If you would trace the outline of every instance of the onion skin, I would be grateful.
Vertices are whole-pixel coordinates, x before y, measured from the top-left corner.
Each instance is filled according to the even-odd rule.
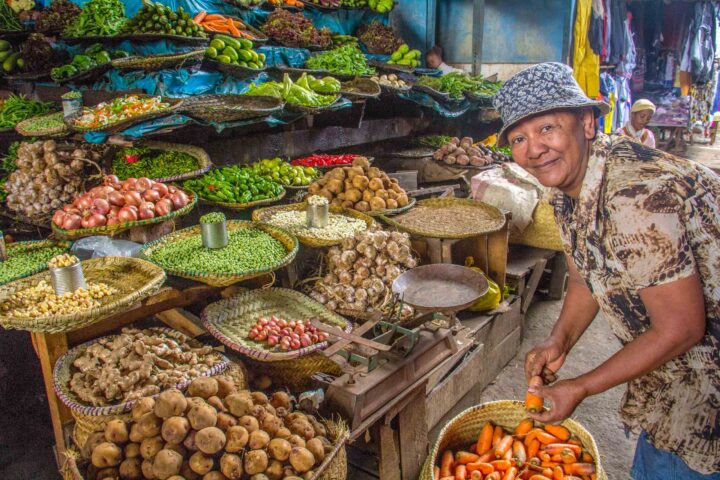
[[[122,188],[124,191],[128,191],[135,190],[137,179],[133,178],[130,178],[122,182]]]
[[[183,207],[189,203],[189,197],[182,191],[178,190],[178,191],[170,195],[170,199],[172,200],[173,205],[176,210]]]
[[[153,186],[153,181],[146,177],[141,177],[137,179],[136,186],[136,190],[142,192],[149,189]]]
[[[62,227],[63,223],[64,220],[66,216],[66,212],[62,210],[57,210],[54,214],[52,218],[53,223],[58,227]]]
[[[169,192],[169,187],[164,184],[159,182],[155,182],[152,187],[152,190],[159,192],[160,196],[161,197],[165,197]]]
[[[157,202],[161,197],[160,193],[157,191],[152,189],[148,189],[144,191],[143,190],[142,197],[143,199],[149,202]]]
[[[118,184],[119,182],[119,178],[115,175],[106,175],[104,178],[104,183],[105,185],[109,185]]]
[[[82,219],[79,215],[71,214],[66,216],[63,223],[62,228],[66,230],[72,230],[80,228],[82,224]]]
[[[155,205],[155,213],[159,216],[163,216],[167,215],[173,211],[173,203],[169,198],[165,198],[158,201]]]
[[[86,228],[92,228],[96,227],[105,226],[107,222],[107,217],[104,215],[102,215],[95,213],[87,217],[82,220],[82,226]]]
[[[140,194],[136,191],[128,191],[124,194],[125,204],[128,205],[139,206],[142,202],[142,198]]]
[[[93,206],[91,210],[94,214],[105,215],[110,211],[110,204],[107,200],[100,198],[95,198],[93,202]]]
[[[177,187],[171,185],[167,187],[168,189],[168,193],[174,193],[178,191]]]
[[[82,210],[85,210],[91,208],[93,199],[92,198],[89,194],[84,194],[82,195],[76,199],[74,203],[76,207]]]
[[[155,214],[153,210],[148,208],[141,208],[139,212],[139,218],[142,219],[151,219],[155,217]]]
[[[122,222],[116,217],[108,217],[107,222],[107,226],[119,225]]]
[[[138,219],[138,216],[136,211],[130,207],[127,206],[120,209],[118,213],[118,219],[122,222],[134,221]]]
[[[109,201],[112,205],[121,207],[125,205],[125,198],[123,194],[119,192],[115,191],[114,191],[108,195],[108,199]]]

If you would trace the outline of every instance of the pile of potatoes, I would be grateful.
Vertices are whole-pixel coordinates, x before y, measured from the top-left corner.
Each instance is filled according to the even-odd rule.
[[[87,478],[93,480],[122,479],[127,480],[241,480],[308,480],[334,446],[328,439],[326,427],[312,416],[293,410],[292,398],[286,392],[275,392],[269,399],[263,392],[238,391],[233,383],[224,377],[194,379],[184,395],[180,390],[166,390],[155,399],[146,396],[133,406],[129,423],[116,419],[109,422],[104,431],[91,435],[83,448],[91,460]]]
[[[477,145],[473,145],[473,139],[469,137],[465,137],[461,139],[455,136],[452,140],[440,148],[433,154],[433,158],[448,165],[466,166],[469,165],[479,167],[489,165],[498,160],[491,149],[481,144]],[[503,157],[498,152],[497,157]]]
[[[375,167],[371,167],[367,157],[356,157],[353,161],[351,167],[338,167],[328,171],[325,175],[309,186],[309,195],[322,195],[333,205],[357,210],[363,212],[402,208],[409,204],[409,198],[396,179],[390,179],[386,173]]]

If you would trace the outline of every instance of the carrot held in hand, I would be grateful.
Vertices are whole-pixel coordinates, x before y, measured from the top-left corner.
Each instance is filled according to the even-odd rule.
[[[538,413],[542,412],[544,404],[544,399],[527,391],[525,401],[525,407],[526,411],[533,413]],[[529,386],[531,387],[544,385],[540,376],[535,376],[530,379]]]

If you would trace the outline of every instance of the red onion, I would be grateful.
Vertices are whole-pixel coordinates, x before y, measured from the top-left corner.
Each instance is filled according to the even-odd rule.
[[[126,205],[130,205],[139,206],[142,202],[142,198],[140,194],[136,191],[129,191],[124,194],[125,203]]]
[[[89,193],[91,197],[96,198],[101,198],[106,199],[110,193],[114,191],[113,187],[107,186],[98,186],[91,189]]]
[[[64,220],[66,216],[66,212],[63,210],[57,210],[54,214],[52,218],[53,223],[59,227],[62,227],[63,223]]]
[[[71,214],[66,216],[63,222],[62,228],[66,230],[72,230],[77,229],[81,227],[82,218],[78,215]]]
[[[104,178],[104,184],[106,185],[110,185],[119,183],[119,178],[115,175],[106,175]]]
[[[125,205],[125,198],[123,194],[117,191],[113,191],[108,195],[108,199],[111,204],[115,206],[119,206],[121,207]]]
[[[275,335],[269,335],[267,341],[269,346],[272,347],[276,346],[278,344],[279,340],[279,338]]]
[[[170,185],[166,188],[168,188],[168,192],[172,194],[178,191],[177,187]]]
[[[158,216],[163,216],[167,215],[172,212],[173,208],[173,204],[171,200],[166,198],[160,200],[155,203],[155,211]]]
[[[150,202],[154,202],[158,201],[161,197],[160,193],[158,191],[151,189],[149,189],[142,192],[142,198],[147,201]]]
[[[118,213],[118,219],[122,222],[134,221],[138,219],[137,213],[131,208],[126,206],[120,209]]]
[[[153,181],[146,177],[141,177],[137,179],[136,185],[136,189],[141,192],[151,188],[153,185]]]
[[[163,197],[169,193],[168,185],[167,187],[164,183],[157,182],[153,184],[152,189],[160,193],[160,197]]]
[[[312,340],[311,339],[307,334],[303,334],[300,338],[300,342],[303,347],[307,347],[311,345],[312,344]]]
[[[102,226],[105,226],[107,222],[106,216],[100,214],[94,213],[89,216],[85,217],[81,222],[82,226],[85,228],[90,228]]]
[[[106,215],[110,210],[110,205],[108,201],[102,198],[95,198],[93,201],[93,205],[91,209],[93,213],[102,215]]]
[[[82,195],[76,199],[75,203],[76,207],[82,210],[89,209],[92,205],[92,199],[90,195],[88,194],[84,194]]]
[[[129,178],[122,182],[122,189],[126,191],[135,190],[136,182],[137,184],[137,179],[133,178]]]
[[[107,222],[107,226],[119,225],[121,223],[120,219],[114,216],[112,217],[108,217]]]
[[[117,216],[117,214],[119,211],[121,207],[115,205],[111,205],[109,211],[107,215],[110,216]]]
[[[151,219],[155,217],[154,207],[150,207],[147,205],[151,205],[153,204],[146,203],[140,207],[139,211],[139,215],[138,215],[140,219]]]
[[[293,339],[290,343],[290,347],[294,350],[299,349],[302,345],[299,340],[295,339]]]

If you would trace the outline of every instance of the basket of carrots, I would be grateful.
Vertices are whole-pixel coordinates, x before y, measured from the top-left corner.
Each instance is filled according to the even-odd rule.
[[[264,33],[239,19],[231,16],[202,11],[193,18],[193,21],[209,33],[223,34],[238,38],[242,38],[250,40],[256,44],[266,43],[269,39]]]
[[[506,400],[490,402],[465,410],[447,424],[441,432],[422,470],[420,480],[605,480],[609,479],[601,466],[597,446],[591,434],[577,422],[567,419],[559,425],[541,425],[527,418],[526,407],[522,402]]]

